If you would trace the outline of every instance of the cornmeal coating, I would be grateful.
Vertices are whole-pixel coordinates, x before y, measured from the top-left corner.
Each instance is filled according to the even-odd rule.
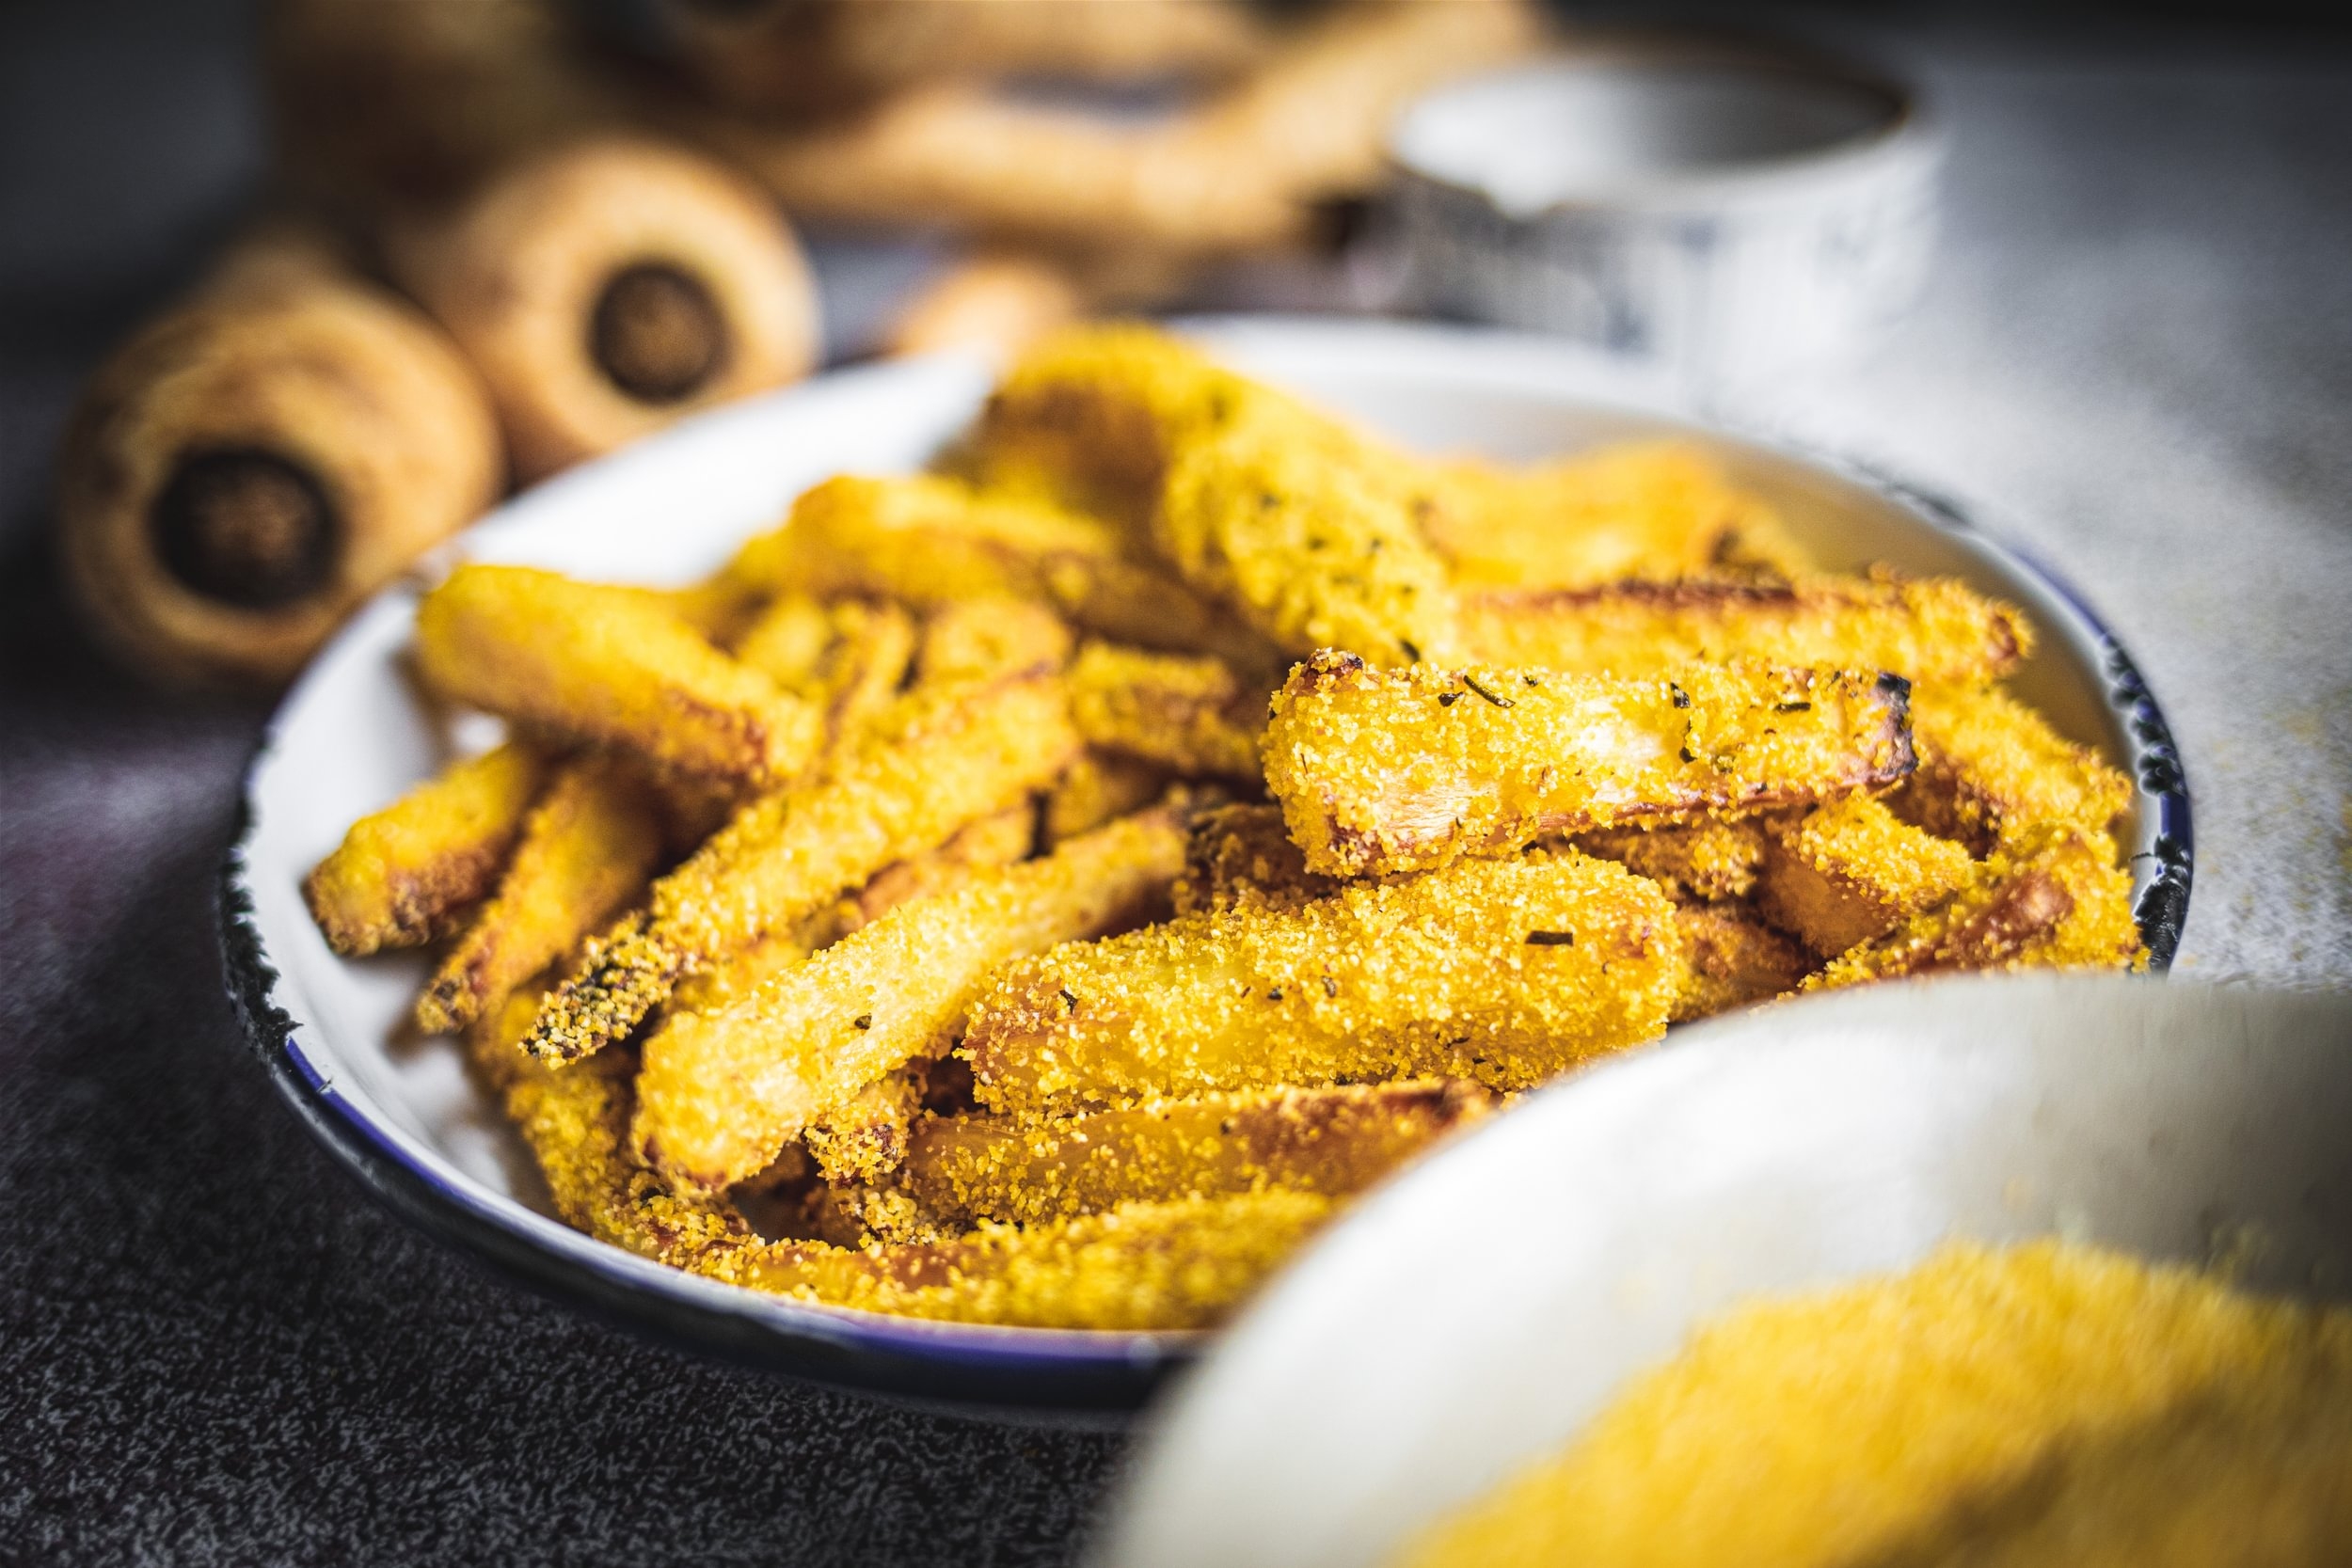
[[[668,996],[676,979],[720,961],[772,931],[787,929],[889,864],[930,849],[971,820],[1005,810],[1051,780],[1078,750],[1059,677],[1041,672],[985,686],[916,690],[897,703],[861,747],[815,784],[775,791],[754,800],[687,862],[656,882],[648,906],[591,942],[580,967],[553,994],[532,1037],[531,1049],[545,1061],[575,1060],[624,1037]]]
[[[1675,914],[1683,954],[1681,981],[1671,1015],[1671,1022],[1690,1022],[1795,991],[1815,965],[1801,943],[1772,927],[1752,909],[1735,901],[1710,904],[1677,904]]]
[[[1612,863],[1566,853],[1462,863],[1422,877],[1344,885],[1328,896],[1288,907],[1252,899],[1093,942],[1071,944],[1007,968],[975,1006],[964,1044],[979,1103],[1000,1113],[1032,1115],[1279,1084],[1309,1085],[1426,1076],[1465,1077],[1499,1090],[1521,1089],[1592,1058],[1661,1035],[1680,982],[1680,944],[1670,904],[1655,885]]]
[[[995,596],[956,600],[933,607],[924,617],[914,663],[915,680],[931,684],[991,680],[1024,670],[1063,667],[1070,659],[1073,641],[1065,622],[1045,605],[1031,600]]]
[[[569,1225],[598,1240],[680,1268],[723,1267],[719,1259],[764,1246],[732,1203],[679,1196],[627,1155],[625,1139],[633,1105],[634,1061],[623,1051],[559,1073],[533,1061],[519,1046],[536,1013],[538,989],[525,986],[482,1014],[464,1035],[470,1057],[490,1083],[537,1164],[558,1214]]]
[[[858,890],[838,901],[832,911],[833,941],[855,931],[905,904],[966,886],[983,873],[1028,860],[1036,847],[1036,812],[1027,800],[971,821],[934,849],[884,867]]]
[[[1974,883],[1948,902],[1914,917],[1881,938],[1841,955],[1805,983],[1808,990],[1945,971],[2092,968],[2120,969],[2143,967],[2147,958],[2131,908],[2132,874],[2117,864],[2114,844],[2105,836],[2059,828],[2039,847],[1995,854],[1979,867]]]
[[[804,1300],[907,1316],[1020,1326],[1126,1331],[1169,1331],[1211,1327],[1223,1320],[1335,1212],[1332,1200],[1320,1195],[1273,1190],[1260,1193],[1120,1206],[1113,1211],[1023,1227],[989,1223],[962,1240],[940,1243],[849,1249],[818,1243],[775,1243],[760,1252],[715,1258],[706,1273]]]
[[[970,1221],[991,1219],[1028,1224],[1110,1209],[1125,1201],[1153,1201],[1282,1188],[1343,1196],[1362,1190],[1446,1133],[1485,1115],[1496,1102],[1490,1091],[1459,1080],[1425,1079],[1386,1085],[1272,1088],[1152,1101],[1134,1107],[1041,1122],[997,1117],[927,1117],[914,1126],[903,1179],[909,1190],[931,1212]]]
[[[817,1116],[912,1060],[937,1052],[960,1026],[983,978],[997,966],[1058,943],[1109,930],[1160,898],[1183,863],[1184,829],[1178,812],[1167,808],[1124,820],[1065,845],[1044,860],[984,875],[960,891],[905,904],[774,978],[722,1013],[673,1015],[644,1044],[633,1148],[682,1191],[715,1192],[761,1169]]]
[[[2032,651],[2034,635],[2022,613],[1953,579],[1875,577],[1811,577],[1782,584],[1726,581],[1623,582],[1586,589],[1490,592],[1464,596],[1461,610],[1467,645],[1481,662],[1546,667],[1572,673],[1641,674],[1674,665],[1744,657],[1779,665],[1889,672],[1915,682],[1983,682],[2010,672]]]
[[[2062,738],[2042,715],[1996,688],[1936,687],[1915,693],[1914,716],[1920,767],[1913,779],[1889,802],[1899,814],[1930,832],[1963,843],[1979,857],[2064,826],[2097,834],[2110,832],[2131,804],[2132,782],[2091,750]]]
[[[1328,895],[1338,885],[1335,880],[1308,871],[1302,854],[1291,841],[1279,806],[1237,802],[1210,808],[1197,815],[1191,823],[1184,873],[1170,891],[1175,913],[1227,909],[1245,899],[1292,905]]]
[[[1668,583],[1728,569],[1789,576],[1804,569],[1805,560],[1766,503],[1737,491],[1709,454],[1685,441],[1631,442],[1527,468],[1508,469],[1471,462],[1438,468],[1440,502],[1425,515],[1426,531],[1463,588],[1588,588],[1646,578]],[[1481,653],[1498,662],[1520,662],[1518,657]]]
[[[782,592],[768,601],[733,646],[737,659],[763,673],[787,692],[803,693],[817,681],[823,660],[834,639],[834,625],[828,605],[803,593]]]
[[[1074,759],[1045,797],[1041,826],[1042,843],[1050,847],[1141,809],[1166,793],[1171,777],[1167,769],[1128,755],[1089,749]]]
[[[2059,1502],[2077,1465],[2182,1421],[2198,1425],[2231,1408],[2339,1412],[2352,1376],[2352,1312],[2260,1300],[2186,1268],[2153,1266],[2119,1254],[2044,1241],[2002,1250],[1949,1243],[1911,1272],[1739,1307],[1701,1328],[1673,1360],[1635,1377],[1573,1440],[1436,1526],[1394,1560],[1410,1568],[1519,1568],[1579,1562],[1657,1568],[1738,1563],[1753,1568],[1826,1568],[1952,1561],[1937,1551]],[[2169,1560],[2216,1562],[2332,1560],[2245,1556],[2253,1512],[2224,1519],[2218,1552]],[[2082,1562],[2101,1543],[2068,1535],[2059,1550],[2026,1560],[2046,1564]],[[2352,1497],[2339,1469],[2330,1480],[2337,1497]],[[2149,1496],[2139,1507],[2163,1513],[2165,1499]]]
[[[1157,509],[1168,467],[1178,451],[1269,405],[1296,406],[1286,398],[1215,363],[1199,350],[1168,334],[1136,323],[1088,325],[1053,335],[1029,347],[1009,369],[990,397],[963,460],[987,485],[1059,499],[1075,510],[1113,519],[1139,538]]]
[[[1457,610],[1444,563],[1421,534],[1419,491],[1400,480],[1397,467],[1352,438],[1330,436],[1291,419],[1263,417],[1235,422],[1217,438],[1189,443],[1173,458],[1152,527],[1154,540],[1188,583],[1225,601],[1286,655],[1304,657],[1321,648],[1342,648],[1382,667],[1456,658],[1460,636]]]
[[[453,1033],[578,943],[640,894],[662,853],[662,834],[657,803],[637,777],[612,760],[591,754],[563,763],[523,821],[519,839],[493,896],[483,906],[429,981],[415,1006],[416,1024],[426,1034]]]
[[[1615,861],[1658,882],[1677,903],[1709,903],[1746,898],[1752,892],[1765,859],[1769,818],[1706,816],[1681,823],[1648,821],[1576,834],[1574,847],[1598,858]]]
[[[788,524],[739,551],[730,574],[778,591],[883,596],[919,607],[982,597],[1025,599],[1048,605],[1077,625],[1099,634],[1159,648],[1189,650],[1235,646],[1230,617],[1161,569],[1133,558],[1126,535],[1116,526],[1026,496],[993,493],[946,475],[921,474],[888,477],[839,476],[810,488],[795,503]]]
[[[1526,668],[1373,670],[1354,656],[1327,652],[1296,669],[1273,702],[1273,718],[1262,742],[1267,783],[1311,869],[1330,875],[1386,875],[1442,865],[1461,857],[1507,853],[1544,835],[1581,832],[1643,819],[1807,804],[1893,783],[1912,771],[1906,684],[1899,677],[1732,663],[1640,678],[1570,675]]]
[[[458,568],[418,607],[415,648],[418,665],[429,683],[445,695],[524,723],[575,738],[632,751],[662,772],[763,787],[790,779],[814,757],[824,734],[821,717],[812,706],[779,689],[771,679],[720,652],[688,625],[637,591],[575,581],[551,572],[516,566],[467,565]]]
[[[1256,782],[1261,774],[1256,733],[1263,692],[1247,690],[1230,666],[1214,657],[1185,657],[1090,641],[1083,647],[1068,673],[1073,721],[1088,745],[1125,754],[1181,773],[1223,775]]]
[[[1815,953],[1829,958],[1884,934],[1908,918],[1939,906],[1977,879],[1978,864],[1962,845],[1933,836],[1902,821],[1880,800],[1856,795],[1776,825],[1770,833],[1758,895],[1761,910],[1773,923],[1802,937]]]
[[[892,1070],[812,1119],[803,1132],[803,1143],[824,1180],[836,1184],[871,1183],[884,1180],[897,1171],[908,1154],[912,1120],[920,1110],[924,1090],[923,1063],[917,1062]]]
[[[853,751],[886,712],[904,685],[916,649],[916,626],[909,612],[894,603],[850,599],[829,605],[827,614],[832,636],[799,694],[816,705],[825,717],[825,757],[837,757]]]
[[[337,848],[307,876],[302,890],[311,915],[333,951],[349,957],[421,944],[453,928],[464,911],[492,891],[545,776],[547,763],[534,748],[512,742],[458,762],[384,809],[355,821]]]

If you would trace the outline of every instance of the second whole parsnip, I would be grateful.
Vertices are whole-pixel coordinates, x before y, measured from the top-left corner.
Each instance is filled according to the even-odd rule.
[[[1007,969],[976,1006],[964,1044],[981,1105],[1024,1116],[1277,1084],[1315,1085],[1429,1075],[1468,1078],[1500,1090],[1522,1089],[1590,1058],[1662,1034],[1680,979],[1673,908],[1654,885],[1614,864],[1570,853],[1463,863],[1428,876],[1347,884],[1327,896],[1285,907],[1250,899],[1091,943],[1073,943]]]
[[[1637,820],[1807,804],[1896,783],[1913,770],[1906,683],[1897,677],[1726,663],[1640,678],[1577,676],[1524,668],[1372,670],[1352,655],[1325,653],[1296,669],[1276,698],[1263,744],[1267,783],[1311,869],[1330,875],[1385,875],[1441,865],[1465,855],[1507,853],[1546,834],[1579,832]]]
[[[816,1116],[920,1055],[960,1023],[982,977],[1008,960],[1102,931],[1161,895],[1183,865],[1184,832],[1177,811],[1161,807],[1073,840],[1044,860],[983,876],[960,891],[902,905],[719,1013],[675,1016],[645,1044],[635,1141],[646,1162],[686,1191],[716,1191],[759,1170]]]

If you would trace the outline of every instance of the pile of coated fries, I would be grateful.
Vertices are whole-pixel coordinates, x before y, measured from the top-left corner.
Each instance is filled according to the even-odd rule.
[[[1504,1098],[1684,1022],[1790,992],[1952,968],[2128,966],[2143,961],[2112,831],[2129,784],[1999,688],[2033,643],[2022,615],[1953,581],[1816,575],[1767,509],[1683,445],[1629,446],[1519,471],[1405,455],[1144,327],[1110,326],[1051,339],[1016,364],[939,473],[828,480],[707,582],[680,592],[591,584],[521,567],[460,566],[421,606],[415,663],[440,696],[502,717],[511,737],[359,822],[306,885],[319,926],[339,953],[445,942],[416,1015],[427,1031],[458,1032],[538,1159],[557,1211],[588,1233],[687,1270],[834,1305],[979,1322],[1117,1330],[1212,1323],[1351,1195]]]

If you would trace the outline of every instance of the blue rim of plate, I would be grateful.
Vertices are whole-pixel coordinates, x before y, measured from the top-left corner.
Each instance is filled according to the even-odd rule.
[[[688,1275],[596,1241],[513,1202],[452,1182],[339,1093],[302,1052],[294,1020],[273,999],[276,982],[244,883],[252,775],[269,748],[268,731],[248,762],[237,832],[219,879],[218,916],[228,994],[263,1069],[309,1130],[366,1191],[413,1226],[541,1294],[676,1349],[808,1382],[858,1389],[944,1413],[1063,1425],[1117,1425],[1133,1416],[1168,1377],[1197,1358],[1205,1333],[1115,1334],[937,1323],[803,1304]],[[2050,593],[2075,619],[2074,630],[2098,650],[2108,708],[2122,720],[2143,805],[2153,804],[2156,829],[2136,859],[2150,859],[2134,911],[2154,974],[2169,969],[2186,918],[2195,848],[2188,784],[2169,723],[2134,660],[2076,590],[2014,546],[1987,532],[1955,501],[1853,459],[1806,449],[1800,443],[1711,427],[1837,474],[1888,499],[1929,526],[1967,544]]]

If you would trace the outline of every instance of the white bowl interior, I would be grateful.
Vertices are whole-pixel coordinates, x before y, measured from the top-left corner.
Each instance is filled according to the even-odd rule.
[[[406,677],[402,656],[416,602],[413,583],[373,603],[318,658],[278,713],[251,778],[243,881],[300,1061],[411,1166],[533,1242],[576,1255],[594,1245],[548,1222],[527,1154],[467,1076],[454,1042],[416,1037],[404,1020],[425,969],[414,954],[350,962],[330,953],[303,909],[299,882],[355,818],[389,801],[480,733],[429,709]],[[711,569],[748,533],[774,523],[799,490],[835,471],[903,471],[923,464],[978,407],[989,375],[977,360],[945,358],[857,369],[700,419],[520,496],[457,543],[467,558],[535,563],[611,580],[678,584]],[[1208,325],[1206,335],[1230,359],[1423,449],[1527,457],[1685,427],[1657,411],[1653,389],[1603,360],[1521,340],[1440,329],[1257,321]],[[2072,735],[2124,756],[2122,734],[2101,701],[2095,644],[2059,603],[1987,550],[1939,532],[1867,487],[1756,447],[1708,437],[1749,482],[1789,507],[1798,531],[1834,566],[1884,561],[1912,571],[1950,571],[2026,606],[2045,626],[2045,650],[2021,683]],[[657,1290],[723,1291],[612,1253],[612,1267]]]
[[[1577,1432],[1633,1373],[1668,1358],[1696,1323],[1739,1300],[1909,1266],[1952,1235],[2001,1242],[2055,1232],[2168,1259],[2233,1262],[2255,1287],[2342,1298],[2352,1291],[2352,997],[2210,989],[2114,977],[1968,977],[1824,997],[1724,1020],[1545,1091],[1361,1204],[1283,1277],[1181,1387],[1142,1452],[1098,1562],[1134,1568],[1208,1562],[1327,1568],[1381,1562],[1414,1530]]]

